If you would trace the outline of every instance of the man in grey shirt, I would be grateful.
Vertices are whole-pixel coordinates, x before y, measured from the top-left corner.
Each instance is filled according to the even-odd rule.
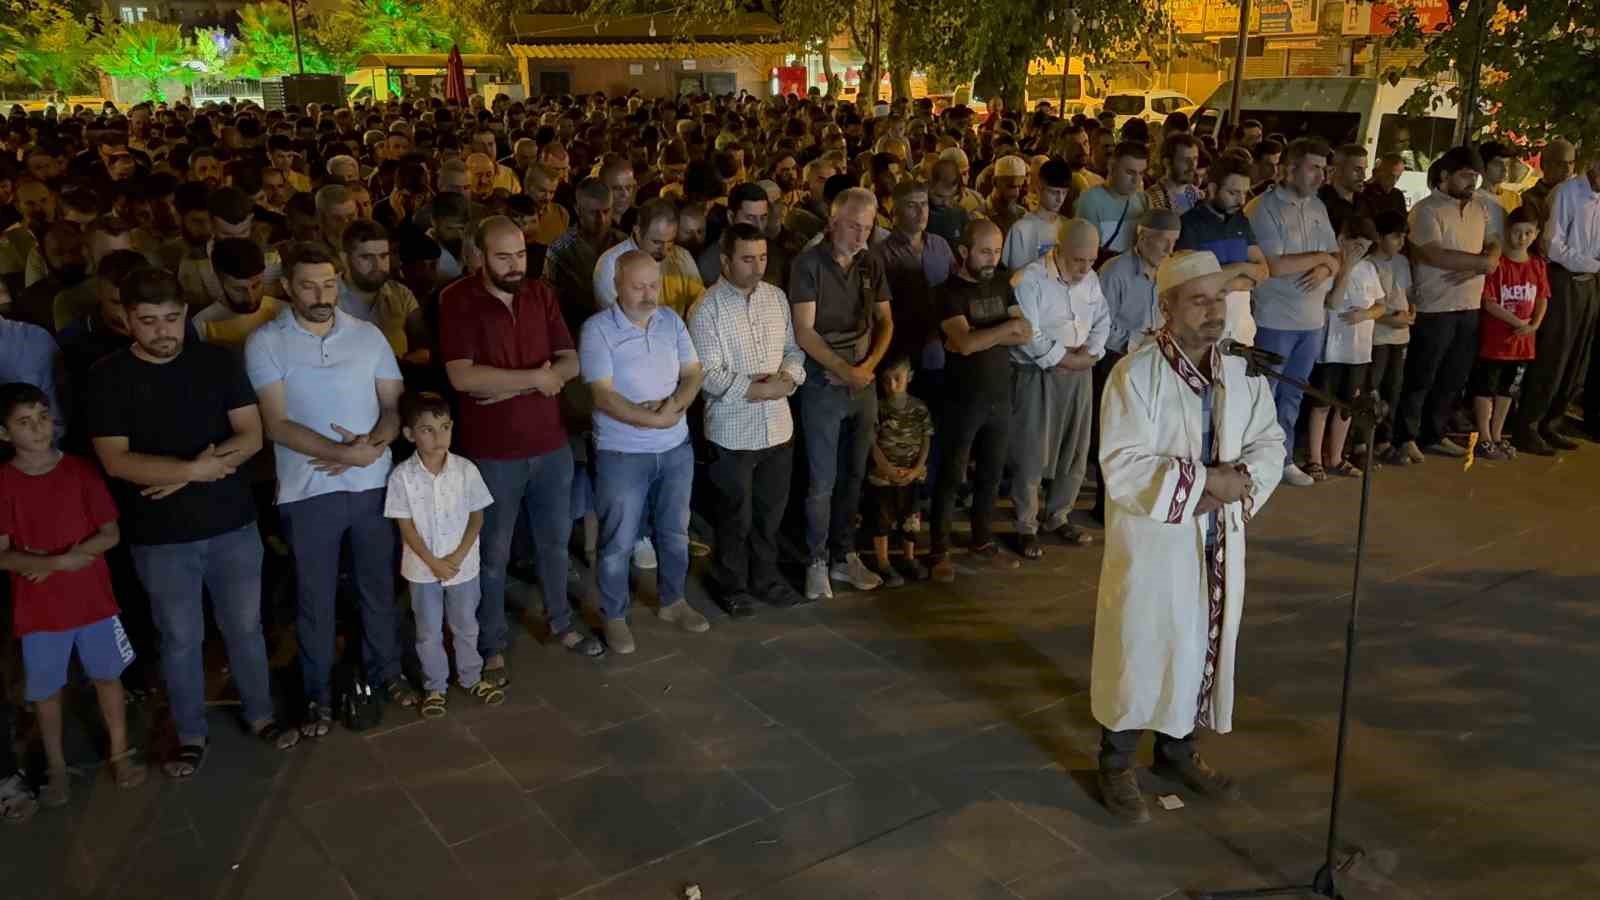
[[[1255,287],[1252,299],[1257,326],[1256,345],[1284,357],[1283,373],[1304,382],[1321,356],[1326,315],[1325,302],[1339,268],[1337,238],[1324,205],[1317,195],[1323,183],[1330,149],[1320,138],[1303,138],[1292,142],[1286,152],[1287,172],[1283,182],[1250,202],[1245,211],[1272,276]],[[1296,486],[1310,486],[1314,480],[1296,466],[1293,455],[1295,428],[1301,404],[1302,389],[1276,380],[1272,387],[1279,421],[1286,440],[1283,481]]]
[[[1410,213],[1410,241],[1418,319],[1412,327],[1403,389],[1395,420],[1394,445],[1415,462],[1423,459],[1419,446],[1442,456],[1463,457],[1467,451],[1447,438],[1444,434],[1453,404],[1465,385],[1478,354],[1478,329],[1484,277],[1498,266],[1501,247],[1488,237],[1484,208],[1473,199],[1481,163],[1475,150],[1464,145],[1449,150],[1435,163],[1440,180],[1431,195],[1418,203]]]

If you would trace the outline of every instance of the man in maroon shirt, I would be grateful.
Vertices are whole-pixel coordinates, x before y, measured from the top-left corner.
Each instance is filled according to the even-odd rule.
[[[579,359],[555,295],[542,280],[527,278],[526,245],[521,231],[511,219],[496,215],[480,223],[473,238],[483,257],[483,271],[451,284],[440,297],[440,349],[450,383],[461,395],[456,442],[461,452],[476,463],[494,499],[483,525],[479,648],[485,662],[483,679],[499,687],[509,682],[504,655],[511,637],[505,604],[507,565],[519,510],[526,506],[537,552],[537,569],[551,633],[568,649],[590,657],[605,652],[599,642],[579,629],[566,593],[573,457],[561,418],[559,396],[565,383],[579,374]]]

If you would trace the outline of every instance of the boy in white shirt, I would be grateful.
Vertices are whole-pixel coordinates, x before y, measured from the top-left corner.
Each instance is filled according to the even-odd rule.
[[[1371,362],[1375,321],[1387,313],[1387,307],[1381,302],[1386,294],[1375,265],[1365,256],[1377,240],[1376,227],[1370,218],[1353,215],[1345,220],[1340,239],[1341,267],[1326,301],[1328,308],[1322,361],[1313,374],[1313,384],[1339,401],[1352,402],[1364,389]],[[1351,419],[1342,412],[1329,418],[1330,407],[1313,398],[1308,425],[1308,462],[1304,473],[1321,482],[1330,474],[1358,478],[1363,472],[1345,458],[1344,449]]]
[[[408,582],[416,626],[416,651],[423,670],[426,695],[418,710],[426,718],[444,716],[450,669],[442,638],[442,622],[447,616],[453,637],[459,685],[487,706],[502,703],[505,692],[482,679],[482,659],[477,649],[480,553],[478,540],[484,517],[482,511],[494,502],[476,466],[464,457],[449,453],[452,423],[448,401],[436,392],[409,392],[401,398],[399,408],[404,436],[416,446],[416,453],[395,467],[389,478],[384,515],[397,520],[403,543],[401,574]]]

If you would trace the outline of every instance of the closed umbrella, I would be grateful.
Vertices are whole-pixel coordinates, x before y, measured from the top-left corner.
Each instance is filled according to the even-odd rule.
[[[458,46],[452,46],[447,61],[446,70],[445,99],[449,101],[453,100],[465,106],[467,102],[467,89],[464,63]]]

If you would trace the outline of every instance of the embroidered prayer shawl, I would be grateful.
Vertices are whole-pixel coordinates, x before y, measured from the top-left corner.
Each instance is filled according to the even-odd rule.
[[[1267,501],[1282,475],[1283,439],[1266,379],[1246,377],[1243,360],[1215,355],[1212,361],[1213,460],[1246,465],[1254,488],[1248,503],[1230,503],[1219,510],[1219,538],[1212,556],[1206,554],[1206,520],[1194,512],[1205,490],[1201,393],[1208,381],[1165,333],[1119,362],[1110,374],[1102,399],[1101,467],[1108,488],[1106,543],[1096,617],[1091,693],[1095,719],[1111,730],[1152,729],[1181,738],[1202,724],[1222,734],[1231,730],[1235,650],[1243,604],[1246,521]]]

